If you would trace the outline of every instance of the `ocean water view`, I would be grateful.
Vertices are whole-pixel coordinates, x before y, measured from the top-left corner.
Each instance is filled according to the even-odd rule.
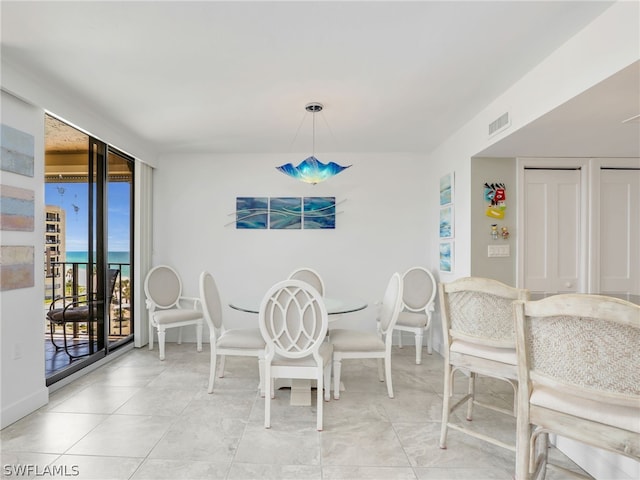
[[[117,268],[119,264],[123,264],[121,267],[121,276],[124,278],[130,278],[130,253],[125,251],[113,251],[108,253],[108,263]],[[66,262],[71,263],[86,263],[88,260],[88,251],[66,251]],[[79,269],[84,270],[82,266]],[[85,277],[82,274],[81,277]]]

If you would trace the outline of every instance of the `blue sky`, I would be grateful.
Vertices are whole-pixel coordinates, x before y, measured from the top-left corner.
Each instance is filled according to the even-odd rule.
[[[61,206],[66,211],[66,251],[88,251],[87,241],[88,189],[86,183],[45,183],[45,201],[47,205]],[[130,217],[129,208],[131,192],[130,184],[124,182],[110,182],[108,188],[108,235],[108,251],[129,251],[130,225]]]

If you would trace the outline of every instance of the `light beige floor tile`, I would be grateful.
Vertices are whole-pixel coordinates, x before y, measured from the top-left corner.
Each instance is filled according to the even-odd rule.
[[[315,418],[313,422],[296,421],[272,423],[272,428],[268,429],[264,428],[263,424],[249,423],[238,447],[234,461],[241,463],[276,465],[301,465],[320,466],[320,438],[323,433],[316,430]]]
[[[53,475],[45,477],[59,479],[78,478],[90,480],[128,480],[141,463],[143,458],[132,458],[97,456],[71,455],[63,455],[50,466]]]
[[[322,465],[386,466],[411,466],[396,434],[392,424],[388,422],[355,422],[345,419],[344,423],[329,430],[324,431],[322,437]]]
[[[0,478],[5,479],[17,478],[24,480],[38,478],[37,474],[44,473],[44,468],[56,460],[61,455],[55,454],[43,454],[27,452],[12,453],[3,451],[0,455],[0,460],[2,467],[0,474]]]
[[[351,466],[323,466],[323,480],[415,480],[416,476],[412,468],[396,467],[373,467]]]
[[[175,416],[180,415],[191,401],[198,391],[194,388],[188,389],[184,389],[168,387],[147,387],[139,390],[120,407],[114,412],[120,415],[142,415]]]
[[[7,427],[0,432],[0,438],[3,452],[23,452],[46,453],[64,453],[71,447],[109,417],[105,415],[74,413],[42,412],[36,412]]]
[[[228,475],[226,480],[245,480],[250,479],[273,480],[320,480],[323,478],[320,466],[296,465],[266,465],[234,462]]]
[[[206,419],[200,419],[196,417],[178,417],[160,441],[155,445],[148,458],[159,459],[206,461],[217,463],[230,463],[233,459],[234,454],[245,429],[246,421],[230,418]]]
[[[229,464],[216,464],[203,461],[181,460],[153,459],[147,459],[135,473],[130,480],[210,480],[223,479],[227,478],[227,473],[229,469]]]
[[[71,448],[67,453],[77,455],[101,455],[131,457],[146,457],[152,449],[168,430],[174,420],[170,417],[121,415],[112,415]]]
[[[114,412],[120,407],[136,393],[140,390],[140,387],[121,387],[105,385],[92,384],[56,405],[51,411],[58,412],[89,413],[93,413],[110,414]]]

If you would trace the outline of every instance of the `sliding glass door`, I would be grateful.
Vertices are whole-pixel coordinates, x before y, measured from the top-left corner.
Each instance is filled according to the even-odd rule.
[[[53,316],[45,314],[45,355],[48,385],[103,357],[119,346],[132,340],[132,280],[133,160],[105,143],[78,130],[51,116],[46,115],[45,194],[47,225],[45,279],[45,310],[67,308],[62,322],[51,321]]]

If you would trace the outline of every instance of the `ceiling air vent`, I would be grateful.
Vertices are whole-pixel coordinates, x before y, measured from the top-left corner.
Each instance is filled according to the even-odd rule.
[[[489,124],[488,130],[489,136],[491,136],[509,127],[510,125],[510,119],[509,114],[510,113],[506,112]]]

